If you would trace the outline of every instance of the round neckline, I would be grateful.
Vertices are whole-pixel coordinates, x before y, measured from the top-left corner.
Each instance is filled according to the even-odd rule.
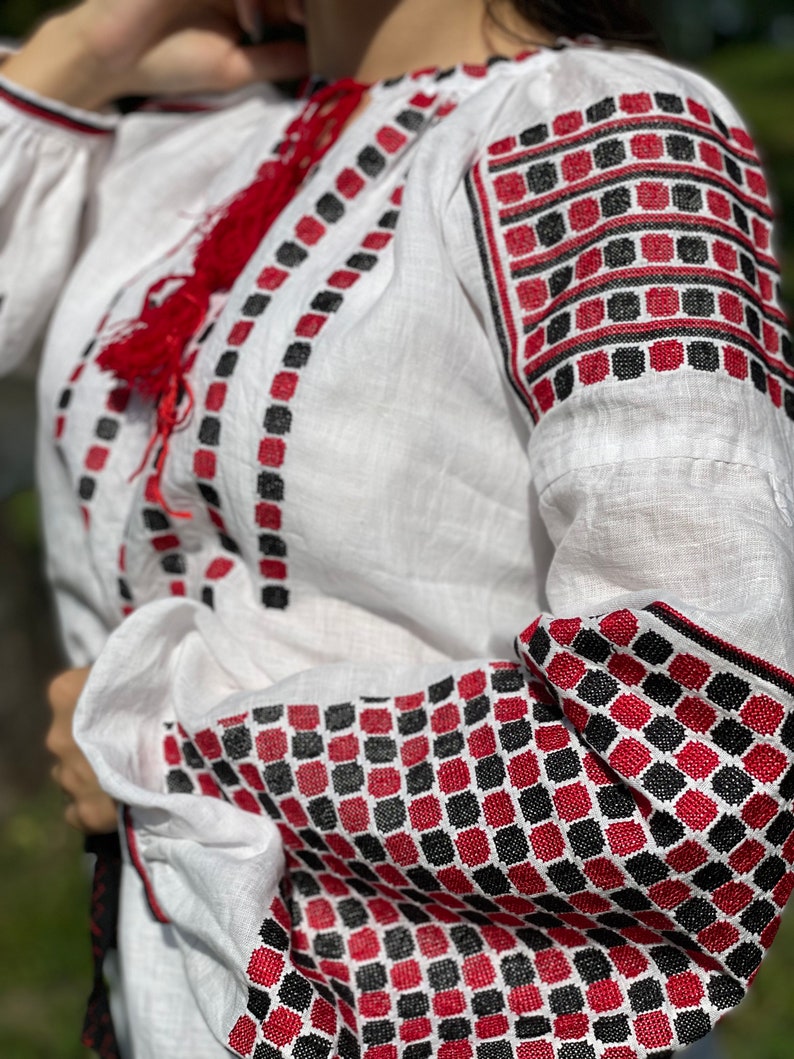
[[[529,60],[547,52],[561,50],[567,46],[568,42],[559,40],[552,45],[545,45],[523,51],[514,56],[496,55],[490,57],[482,63],[473,63],[463,62],[447,67],[426,67],[391,77],[377,80],[367,84],[368,91],[384,92],[403,86],[415,86],[429,83],[438,84],[458,79],[475,82],[485,80],[495,68],[516,68]],[[321,88],[332,83],[330,79],[317,75],[310,75],[303,95],[303,99],[308,99]]]
[[[537,55],[543,49],[535,48],[526,50],[514,56],[496,55],[490,57],[482,63],[473,63],[463,62],[447,67],[426,67],[389,78],[382,79],[374,83],[373,87],[390,88],[405,83],[429,80],[436,83],[451,79],[458,74],[472,80],[484,80],[495,67],[507,64],[518,65]]]

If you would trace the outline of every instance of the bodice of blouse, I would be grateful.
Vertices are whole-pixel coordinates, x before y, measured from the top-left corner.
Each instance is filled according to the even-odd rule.
[[[72,659],[95,660],[75,728],[105,788],[125,805],[129,868],[122,931],[126,987],[141,1057],[171,1054],[175,1034],[190,1054],[408,1059],[608,1059],[664,1054],[699,1037],[741,997],[773,937],[794,882],[792,724],[792,354],[778,295],[767,191],[750,138],[721,93],[695,75],[638,53],[569,47],[487,67],[426,72],[374,87],[371,100],[274,224],[228,296],[219,297],[190,351],[192,410],[172,439],[162,490],[187,521],[156,505],[143,459],[154,413],[94,365],[104,334],[136,313],[153,282],[188,268],[202,218],[251,179],[294,114],[295,105],[262,90],[192,113],[95,118],[5,88],[0,183],[7,237],[0,265],[0,337],[6,362],[21,354],[53,307],[41,374],[40,474],[51,572]]]
[[[543,577],[529,546],[529,492],[526,486],[525,425],[505,411],[505,380],[494,358],[481,309],[455,259],[475,259],[474,233],[449,229],[447,216],[461,190],[479,119],[459,122],[445,137],[448,161],[439,171],[436,139],[458,110],[515,78],[518,65],[503,68],[459,70],[447,81],[430,75],[376,87],[369,110],[342,138],[273,227],[229,296],[216,297],[212,317],[194,344],[189,382],[195,410],[173,439],[163,484],[168,502],[192,517],[176,519],[147,500],[147,472],[134,478],[151,431],[151,410],[94,366],[102,335],[135,313],[147,288],[164,274],[189,270],[198,225],[209,208],[245,182],[274,148],[295,105],[248,100],[236,125],[225,114],[196,117],[189,129],[173,129],[169,147],[181,168],[194,168],[192,142],[220,140],[215,174],[192,174],[187,188],[154,175],[164,153],[162,143],[138,148],[135,128],[124,129],[91,204],[87,247],[60,301],[50,332],[42,379],[42,430],[53,426],[63,479],[73,516],[79,506],[87,557],[97,580],[90,608],[108,631],[140,604],[172,594],[214,600],[235,565],[245,569],[255,620],[306,627],[342,606],[346,615],[330,656],[346,657],[351,634],[381,622],[407,637],[406,649],[434,656],[507,652],[529,596],[537,606]],[[126,211],[133,171],[147,199]],[[143,241],[150,231],[158,236],[145,244],[148,264],[128,276],[128,261],[141,262]],[[47,489],[45,522],[56,523]],[[462,619],[452,627],[447,619],[450,605]]]

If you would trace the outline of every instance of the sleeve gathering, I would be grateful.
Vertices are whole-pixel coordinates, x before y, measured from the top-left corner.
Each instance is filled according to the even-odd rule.
[[[2,233],[0,252],[0,370],[7,371],[20,362],[41,335],[80,248],[83,211],[86,199],[104,163],[117,121],[116,117],[93,114],[44,99],[0,77],[0,229]]]

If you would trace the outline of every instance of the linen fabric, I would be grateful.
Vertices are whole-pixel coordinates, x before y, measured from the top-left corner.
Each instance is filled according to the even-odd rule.
[[[152,429],[154,410],[95,366],[102,343],[162,276],[187,270],[206,215],[254,177],[299,106],[264,89],[170,109],[155,103],[122,119],[85,114],[3,87],[1,333],[6,364],[21,357],[52,311],[41,371],[40,476],[50,571],[71,660],[95,665],[77,714],[77,734],[104,787],[124,805],[127,860],[120,929],[123,978],[135,1059],[173,1055],[369,1059],[658,1059],[701,1037],[741,998],[776,930],[794,878],[792,666],[792,358],[778,296],[767,192],[751,141],[730,104],[700,77],[640,53],[568,45],[512,61],[417,74],[374,86],[367,111],[346,131],[273,226],[228,296],[217,296],[189,351],[194,412],[172,439],[161,488],[178,520],[155,504],[150,472],[134,476]]]

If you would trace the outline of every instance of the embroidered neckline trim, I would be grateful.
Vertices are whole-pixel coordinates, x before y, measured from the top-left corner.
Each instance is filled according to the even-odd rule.
[[[494,55],[481,64],[463,62],[449,67],[427,67],[372,82],[368,87],[372,89],[388,89],[404,84],[430,81],[437,83],[450,79],[457,75],[462,75],[474,80],[483,80],[494,67],[506,64],[521,64],[545,51],[562,49],[568,46],[568,42],[561,39],[552,45],[545,46],[541,45],[524,51],[514,56]],[[303,96],[309,97],[332,82],[316,74],[309,78]]]

